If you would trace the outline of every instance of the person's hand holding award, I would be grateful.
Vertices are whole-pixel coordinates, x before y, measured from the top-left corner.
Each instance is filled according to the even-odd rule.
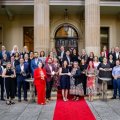
[[[44,76],[45,76],[43,72],[41,70],[40,75],[42,80],[44,80]]]

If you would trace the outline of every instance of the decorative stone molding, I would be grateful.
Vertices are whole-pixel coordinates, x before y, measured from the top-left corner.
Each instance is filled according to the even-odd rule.
[[[50,1],[50,5],[69,5],[84,6],[85,5],[85,1],[84,1],[80,0],[82,1],[78,0],[75,1],[69,0],[70,1],[66,0],[50,0],[49,3]],[[2,0],[4,1],[0,1],[0,5],[34,5],[34,0]],[[120,1],[116,1],[112,0],[114,1],[100,1],[100,6],[120,6]]]

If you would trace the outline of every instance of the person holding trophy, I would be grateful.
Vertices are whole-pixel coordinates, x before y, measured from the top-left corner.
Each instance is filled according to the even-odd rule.
[[[25,79],[26,79],[29,73],[29,69],[28,64],[27,66],[24,62],[24,60],[22,57],[20,60],[20,65],[17,65],[16,68],[17,81],[18,89],[18,102],[21,102],[21,87],[23,87],[24,95],[24,101],[28,101],[27,98],[27,90],[26,83]]]
[[[38,69],[37,67],[34,71],[34,84],[36,88],[37,94],[37,103],[43,105],[46,103],[46,99],[45,101],[46,95],[46,90],[45,92],[46,86],[46,71],[43,67],[43,65],[40,61],[38,64]]]
[[[7,96],[6,103],[8,105],[15,104],[14,100],[13,102],[14,96],[14,92],[15,88],[14,79],[16,76],[15,70],[13,69],[11,64],[9,61],[6,65],[6,68],[4,70],[2,74],[2,77],[6,78],[5,79],[5,87]]]

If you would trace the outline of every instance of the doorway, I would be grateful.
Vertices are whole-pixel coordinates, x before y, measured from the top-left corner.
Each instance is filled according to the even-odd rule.
[[[106,46],[109,51],[109,27],[101,27],[100,30],[100,44],[101,50],[102,52],[103,47]]]
[[[23,27],[23,45],[28,47],[29,51],[33,51],[34,49],[34,27]]]
[[[78,52],[78,34],[75,28],[73,27],[69,24],[68,23],[66,27],[66,24],[64,24],[58,28],[55,34],[55,47],[58,53],[60,51],[60,47],[63,46],[65,47],[65,50],[69,50],[70,52],[74,49],[76,49]]]

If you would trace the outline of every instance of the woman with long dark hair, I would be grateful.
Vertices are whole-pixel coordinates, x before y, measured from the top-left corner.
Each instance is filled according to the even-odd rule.
[[[87,60],[87,64],[89,64],[89,61],[93,61],[94,59],[94,53],[92,52],[90,52],[90,54]]]
[[[76,61],[79,63],[80,63],[80,60],[78,59],[79,57],[78,53],[76,49],[73,49],[72,52],[71,57],[71,61],[72,63]]]

